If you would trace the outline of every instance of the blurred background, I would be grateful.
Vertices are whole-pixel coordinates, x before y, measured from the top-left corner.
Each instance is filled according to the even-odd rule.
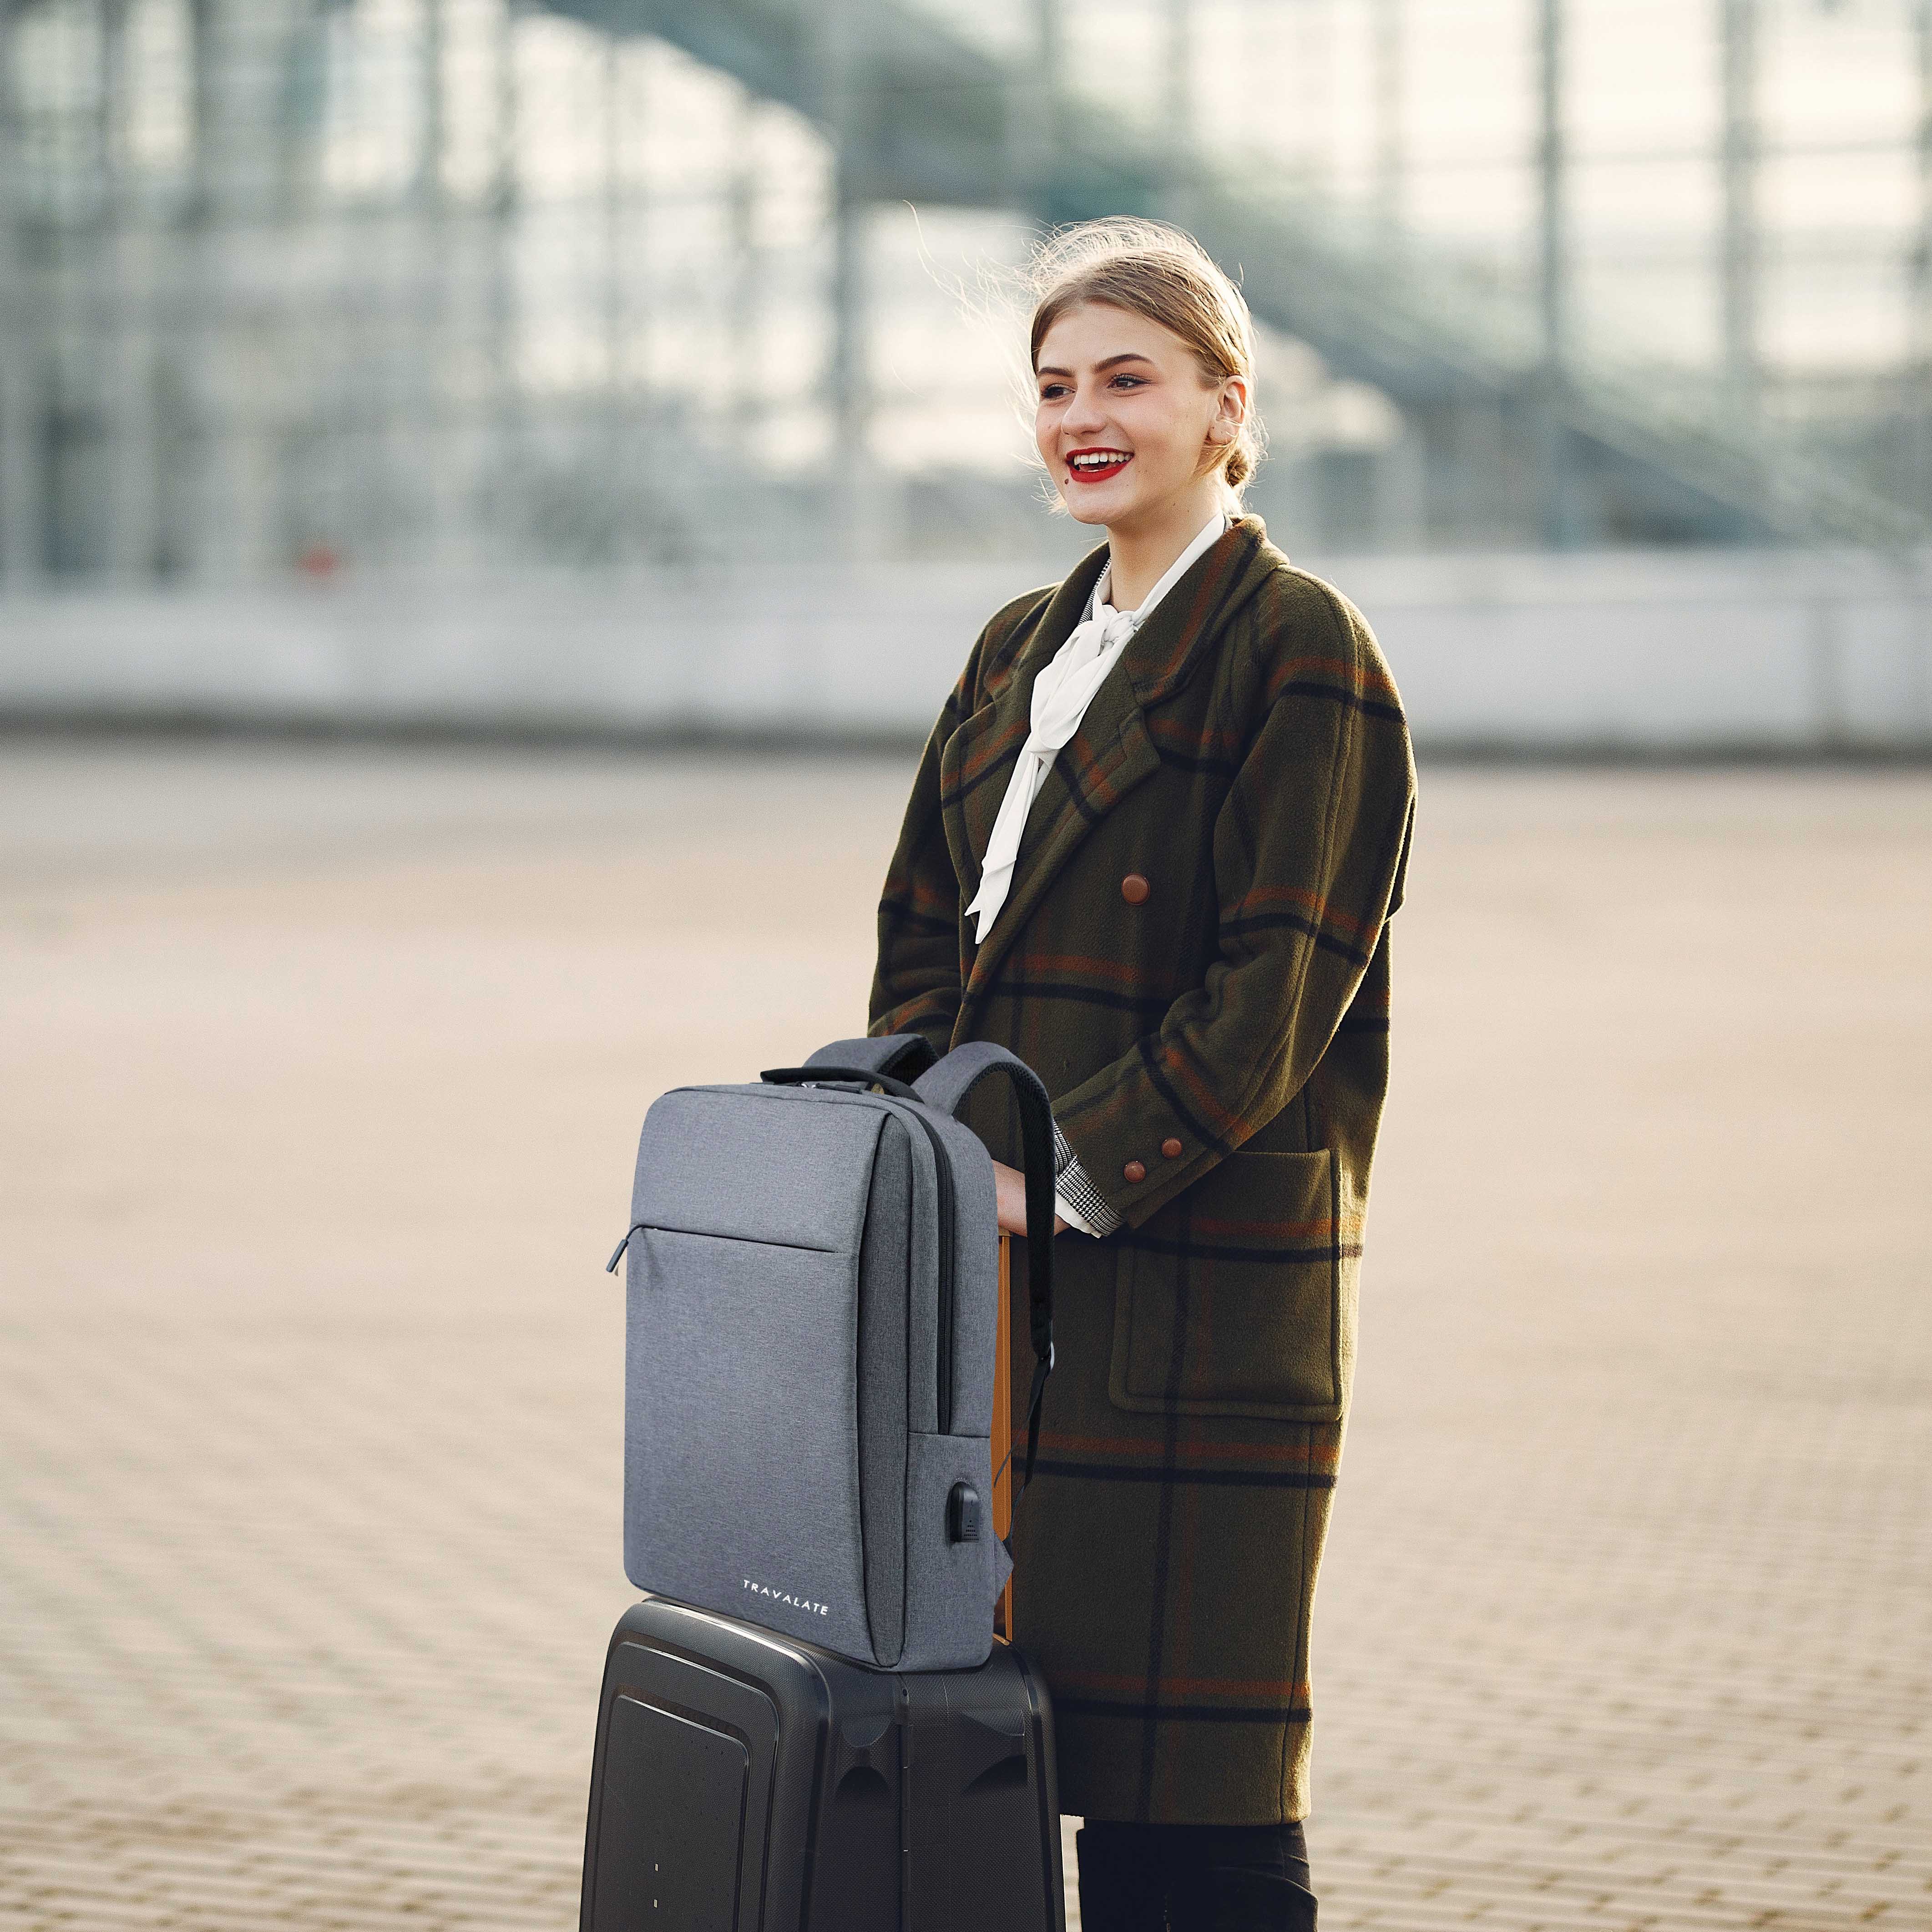
[[[572,1924],[602,1645],[632,1593],[619,1564],[622,1299],[601,1268],[622,1225],[638,1121],[670,1084],[746,1079],[865,1026],[878,897],[921,741],[987,614],[1065,570],[1088,536],[1043,507],[1013,393],[1024,323],[1012,278],[1042,224],[1137,211],[1185,222],[1240,277],[1264,330],[1260,397],[1274,450],[1250,496],[1274,540],[1359,602],[1387,648],[1424,754],[1409,894],[1394,927],[1394,1074],[1365,1256],[1360,1373],[1315,1627],[1315,1871],[1330,1932],[1929,1932],[1932,1879],[1932,0],[0,0],[0,1926],[25,1932],[532,1932]]]
[[[1274,452],[1250,499],[1290,554],[1343,575],[1399,657],[1420,734],[1437,744],[1895,749],[1932,743],[1927,546],[1932,519],[1932,8],[1918,0],[13,0],[1,15],[0,706],[20,711],[920,735],[986,610],[1064,567],[1083,533],[1043,513],[1014,394],[1024,323],[1010,275],[1040,224],[1135,211],[1182,221],[1240,277],[1265,336],[1260,395]]]

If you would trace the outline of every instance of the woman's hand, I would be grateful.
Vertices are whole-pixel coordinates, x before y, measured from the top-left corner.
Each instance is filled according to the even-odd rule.
[[[1024,1236],[1028,1233],[1024,1190],[1024,1176],[1022,1171],[995,1160],[993,1164],[996,1178],[998,1227],[1004,1232]],[[1053,1232],[1056,1235],[1070,1226],[1064,1217],[1055,1212]]]

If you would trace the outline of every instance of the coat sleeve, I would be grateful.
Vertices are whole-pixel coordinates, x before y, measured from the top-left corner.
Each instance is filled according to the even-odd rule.
[[[1130,1226],[1136,1227],[1264,1125],[1301,1090],[1348,1009],[1402,892],[1415,782],[1408,736],[1395,689],[1366,623],[1342,599],[1327,593],[1318,607],[1328,614],[1287,627],[1258,687],[1263,715],[1214,822],[1210,843],[1219,948],[1202,984],[1174,999],[1156,1027],[1086,1080],[1052,1101],[1054,1116],[1094,1185]],[[1181,1151],[1168,1158],[1162,1146],[1177,1140]],[[1144,1178],[1126,1178],[1136,1161]]]

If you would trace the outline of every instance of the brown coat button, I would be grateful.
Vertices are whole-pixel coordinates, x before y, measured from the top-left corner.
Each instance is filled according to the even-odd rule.
[[[1132,1159],[1125,1163],[1123,1170],[1124,1178],[1130,1183],[1138,1183],[1145,1178],[1146,1170],[1143,1163],[1137,1159]]]
[[[1150,896],[1150,887],[1147,878],[1137,873],[1130,873],[1123,878],[1120,886],[1123,898],[1130,904],[1138,905],[1144,902]]]
[[[1183,1150],[1183,1143],[1177,1137],[1170,1137],[1162,1141],[1161,1152],[1165,1157],[1171,1159],[1179,1156]]]

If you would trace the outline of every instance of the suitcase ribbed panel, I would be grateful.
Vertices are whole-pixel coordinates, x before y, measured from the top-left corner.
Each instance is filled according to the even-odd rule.
[[[1065,1932],[1051,1713],[1044,1691],[1018,1653],[1000,1645],[976,1671],[889,1675],[865,1670],[816,1646],[768,1636],[735,1620],[649,1598],[627,1612],[614,1635],[605,1673],[592,1773],[580,1921],[584,1932]]]

